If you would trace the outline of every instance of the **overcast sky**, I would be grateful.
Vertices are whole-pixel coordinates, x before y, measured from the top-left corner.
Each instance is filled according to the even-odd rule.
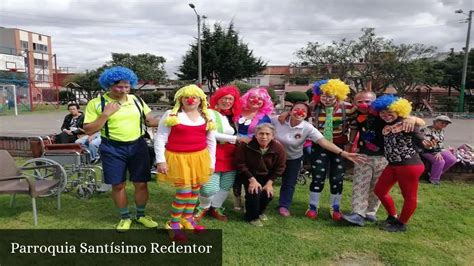
[[[297,60],[293,53],[309,42],[329,43],[331,40],[352,39],[359,37],[361,27],[376,27],[376,34],[391,39],[398,43],[422,43],[436,46],[441,53],[452,48],[459,51],[465,44],[467,23],[460,23],[467,16],[453,13],[457,8],[466,11],[474,9],[474,0],[386,0],[382,1],[354,0],[329,0],[325,1],[311,0],[246,0],[242,1],[222,0],[194,1],[197,12],[208,17],[206,23],[220,22],[227,26],[232,19],[242,39],[254,51],[254,55],[259,56],[270,65],[286,65]],[[97,68],[111,59],[111,52],[138,54],[149,53],[160,55],[166,58],[165,68],[169,76],[173,77],[184,55],[197,36],[196,16],[186,1],[162,0],[96,0],[29,0],[0,0],[0,26],[18,28],[51,36],[53,53],[57,53],[58,67],[72,67],[72,71],[77,72]],[[471,48],[474,44],[471,33]]]

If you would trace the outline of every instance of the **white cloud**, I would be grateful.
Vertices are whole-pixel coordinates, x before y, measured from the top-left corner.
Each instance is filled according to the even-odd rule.
[[[469,0],[389,0],[385,1],[351,0],[318,1],[312,0],[293,1],[287,0],[246,0],[242,1],[224,0],[202,0],[194,3],[198,12],[208,17],[205,23],[212,24],[218,22],[228,25],[232,19],[241,37],[254,51],[254,55],[261,57],[270,64],[287,64],[295,61],[294,52],[310,41],[325,43],[343,38],[353,39],[359,37],[361,27],[375,27],[377,34],[392,39],[396,42],[412,43],[416,42],[437,46],[439,51],[446,51],[450,48],[460,49],[464,46],[467,24],[458,22],[465,17],[458,14],[454,14],[454,10],[461,8],[465,10],[474,9],[474,3]],[[68,0],[3,0],[0,5],[0,26],[19,28],[52,36],[52,47],[57,56],[59,66],[75,67],[77,71],[96,68],[109,60],[111,52],[128,52],[134,54],[147,52],[163,56],[168,60],[165,66],[169,76],[173,76],[181,62],[183,56],[196,36],[196,16],[186,2],[169,0],[118,1]]]

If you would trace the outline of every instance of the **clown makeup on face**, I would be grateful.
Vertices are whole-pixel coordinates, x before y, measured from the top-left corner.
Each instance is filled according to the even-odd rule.
[[[354,101],[358,111],[359,111],[362,113],[366,114],[369,112],[371,103],[377,98],[373,92],[360,92],[355,96]]]
[[[292,108],[290,112],[290,116],[292,120],[297,121],[301,121],[307,118],[309,112],[308,107],[304,104],[295,104]]]
[[[109,94],[113,99],[119,99],[123,97],[129,93],[130,91],[130,85],[129,81],[119,81],[111,87]]]
[[[257,95],[251,95],[248,99],[248,105],[250,108],[251,109],[259,109],[263,106],[264,102],[262,98]]]
[[[336,103],[336,98],[337,97],[326,94],[323,93],[320,98],[321,102],[324,106],[329,107],[334,106]]]
[[[394,121],[398,118],[398,114],[395,112],[388,110],[384,110],[380,112],[380,116],[385,122],[390,123]]]
[[[182,103],[183,108],[188,109],[193,109],[198,108],[201,102],[200,98],[196,96],[184,96],[186,97],[182,97],[181,103]]]
[[[234,97],[230,94],[228,94],[220,98],[217,102],[217,109],[220,110],[228,110],[232,108],[234,103]]]

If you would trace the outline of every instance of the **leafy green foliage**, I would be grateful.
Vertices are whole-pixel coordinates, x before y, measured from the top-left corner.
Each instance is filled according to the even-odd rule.
[[[164,81],[166,77],[166,73],[164,69],[164,64],[166,61],[164,57],[150,54],[149,53],[134,55],[127,53],[112,53],[112,61],[108,62],[106,66],[124,66],[129,68],[135,72],[138,77],[140,81],[153,81],[157,84],[160,82]]]
[[[204,25],[203,29],[201,45],[202,63],[202,70],[203,78],[207,79],[209,89],[211,93],[215,90],[215,85],[220,86],[227,84],[235,80],[253,76],[263,70],[265,65],[262,59],[254,56],[253,51],[249,49],[247,44],[243,43],[234,27],[232,22],[226,30],[219,23],[215,23],[212,32],[211,28]],[[187,80],[196,80],[198,76],[198,59],[197,40],[183,57],[183,61],[177,74],[180,79]]]

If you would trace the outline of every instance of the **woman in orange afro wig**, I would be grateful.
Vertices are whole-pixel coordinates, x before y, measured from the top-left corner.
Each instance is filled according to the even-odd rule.
[[[224,209],[222,205],[227,198],[228,194],[234,183],[236,172],[234,161],[234,156],[236,148],[236,143],[242,140],[236,135],[236,123],[239,119],[241,114],[241,109],[240,94],[238,88],[231,86],[225,86],[219,88],[211,97],[210,102],[211,114],[216,125],[216,138],[217,142],[216,153],[216,168],[208,183],[201,187],[199,199],[200,203],[196,210],[194,215],[195,219],[200,220],[208,214],[217,219],[223,221],[227,221],[227,217],[224,213]]]

